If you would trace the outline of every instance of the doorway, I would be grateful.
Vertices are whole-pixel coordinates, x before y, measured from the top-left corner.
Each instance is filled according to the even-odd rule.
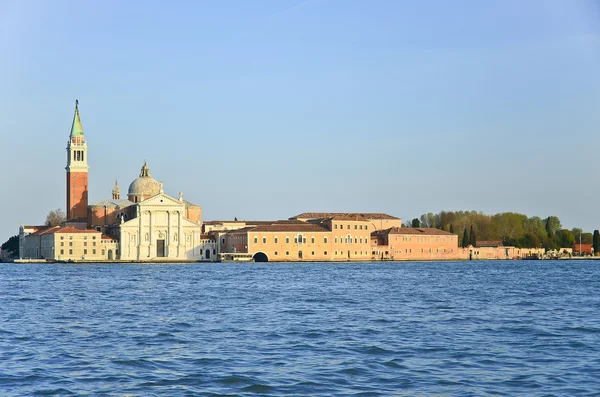
[[[165,241],[164,239],[162,240],[157,240],[157,257],[165,257]]]

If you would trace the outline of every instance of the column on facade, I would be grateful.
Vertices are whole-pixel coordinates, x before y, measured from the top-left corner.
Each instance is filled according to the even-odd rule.
[[[154,256],[154,250],[153,252],[154,243],[153,245],[154,238],[153,233],[154,235],[153,224],[153,213],[149,210],[146,212],[148,213],[149,221],[149,228],[148,235],[149,233],[148,244],[148,257],[150,257]]]
[[[167,234],[166,238],[167,242],[166,247],[167,245],[167,255],[165,256],[169,257],[171,256],[171,252],[172,240],[174,235],[172,232],[172,213],[169,209],[167,212],[168,225],[167,228]]]
[[[182,248],[182,239],[185,245],[186,238],[187,237],[182,234],[182,211],[177,211],[178,217],[178,233],[179,237],[178,242],[178,257],[182,257],[182,251],[184,251]]]
[[[136,242],[137,260],[140,260],[142,255],[141,250],[141,239],[139,236],[141,235],[143,228],[143,222],[142,217],[143,219],[143,213],[139,211],[139,205],[138,208],[138,237]]]

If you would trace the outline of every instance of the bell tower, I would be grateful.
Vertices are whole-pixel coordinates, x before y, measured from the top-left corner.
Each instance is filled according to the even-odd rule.
[[[87,218],[88,204],[88,176],[87,147],[79,114],[78,107],[78,100],[75,101],[75,112],[69,139],[67,146],[67,163],[66,170],[67,182],[66,186],[67,200],[66,206],[67,212],[67,220],[71,220],[77,218]]]

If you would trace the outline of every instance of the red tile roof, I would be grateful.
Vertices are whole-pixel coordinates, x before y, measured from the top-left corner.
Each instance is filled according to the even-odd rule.
[[[384,235],[386,233],[393,234],[397,234],[418,235],[455,235],[457,234],[450,233],[443,230],[438,229],[434,228],[404,228],[392,227],[392,228],[381,231]],[[377,232],[371,233],[376,234]]]
[[[302,219],[310,218],[314,219],[321,218],[332,218],[338,216],[360,216],[370,220],[375,219],[392,219],[399,220],[400,218],[383,213],[351,213],[329,212],[307,212],[294,216],[289,219],[304,218]]]
[[[81,230],[83,229],[77,229],[71,226],[66,226],[52,232],[55,233],[101,233],[96,230],[87,229]]]

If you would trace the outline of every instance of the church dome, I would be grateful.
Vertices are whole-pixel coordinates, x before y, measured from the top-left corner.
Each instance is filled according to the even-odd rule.
[[[161,189],[161,184],[150,176],[149,168],[145,162],[141,170],[139,177],[132,182],[129,187],[128,192],[128,196],[137,196],[147,198],[159,194]]]

